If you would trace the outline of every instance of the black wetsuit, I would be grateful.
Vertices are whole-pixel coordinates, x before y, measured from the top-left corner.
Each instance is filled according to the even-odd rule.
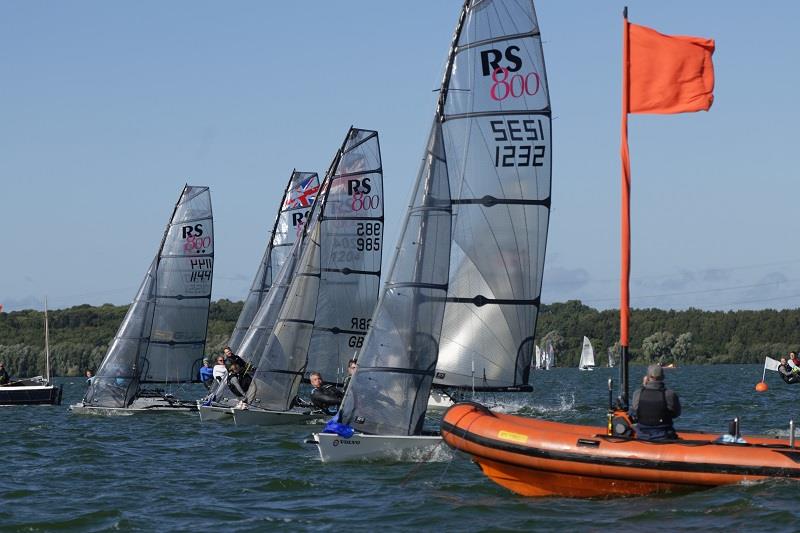
[[[4,385],[9,383],[10,381],[10,377],[5,368],[1,368],[3,369],[0,369],[0,385]]]
[[[251,375],[240,370],[237,372],[230,372],[227,379],[228,385],[231,391],[238,397],[244,397],[252,381]]]
[[[343,393],[332,384],[325,384],[318,388],[314,388],[311,393],[310,399],[314,407],[322,410],[331,415],[335,414],[343,398]]]
[[[800,382],[800,372],[794,372],[794,370],[788,363],[779,365],[778,370],[779,373],[784,382],[788,384],[794,384]]]

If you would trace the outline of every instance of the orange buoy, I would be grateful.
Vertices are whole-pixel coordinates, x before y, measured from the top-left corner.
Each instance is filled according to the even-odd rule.
[[[763,392],[767,391],[769,387],[768,386],[766,382],[762,381],[763,382],[759,382],[755,387],[756,392]]]

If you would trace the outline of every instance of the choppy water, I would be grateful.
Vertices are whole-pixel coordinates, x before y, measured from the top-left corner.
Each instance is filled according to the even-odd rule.
[[[15,531],[71,530],[96,531],[113,529],[162,531],[367,530],[475,531],[486,530],[606,530],[610,527],[723,530],[797,531],[800,527],[800,483],[777,481],[728,487],[682,495],[609,500],[533,499],[519,497],[489,481],[465,456],[448,451],[430,462],[415,464],[321,464],[314,447],[303,443],[314,427],[238,428],[231,424],[201,423],[197,415],[167,414],[106,418],[68,414],[67,405],[80,399],[84,391],[83,379],[66,380],[62,407],[0,407],[2,464],[0,479],[0,529]],[[786,386],[771,374],[769,392],[758,394],[752,389],[762,373],[757,366],[682,367],[668,372],[667,382],[680,393],[685,411],[677,426],[723,432],[732,416],[740,416],[744,433],[786,434],[789,418],[798,416],[800,386]],[[555,420],[602,425],[607,403],[606,379],[617,374],[608,368],[584,373],[569,368],[534,373],[535,394],[503,396],[507,409]],[[640,379],[642,368],[632,368],[632,381]],[[193,386],[185,396],[199,395],[203,388]]]

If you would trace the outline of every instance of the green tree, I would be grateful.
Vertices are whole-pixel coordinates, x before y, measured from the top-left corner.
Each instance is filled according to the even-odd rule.
[[[673,334],[667,331],[659,331],[647,337],[642,342],[642,351],[644,356],[648,362],[652,362],[656,361],[660,362],[666,357],[670,356],[671,350],[675,343],[675,338]]]
[[[690,354],[692,346],[692,332],[686,332],[679,335],[676,340],[671,352],[672,357],[676,360],[685,360]]]

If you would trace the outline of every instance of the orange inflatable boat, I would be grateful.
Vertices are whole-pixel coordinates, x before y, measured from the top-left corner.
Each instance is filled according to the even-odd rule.
[[[451,447],[471,455],[487,476],[497,483],[521,495],[530,496],[601,497],[636,495],[693,490],[776,477],[787,478],[800,478],[800,449],[791,448],[786,439],[747,437],[747,443],[718,443],[719,435],[679,432],[679,440],[663,442],[649,442],[629,437],[609,436],[607,428],[566,424],[491,412],[486,407],[473,403],[459,403],[445,413],[441,427],[442,438]]]

